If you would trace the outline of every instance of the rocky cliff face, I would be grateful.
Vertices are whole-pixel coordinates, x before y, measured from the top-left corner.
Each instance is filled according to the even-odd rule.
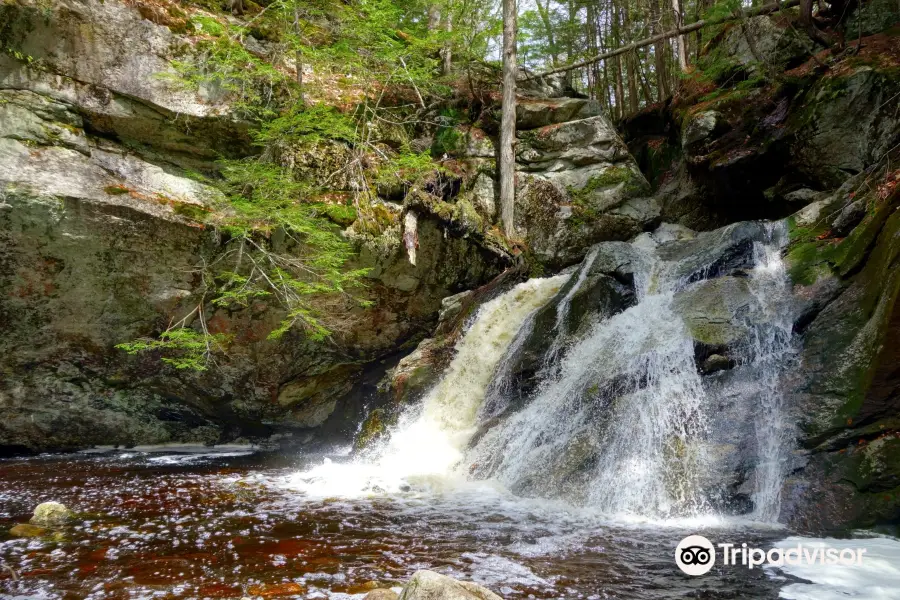
[[[220,257],[228,238],[206,223],[223,208],[219,192],[194,178],[192,172],[214,173],[216,158],[252,155],[250,124],[241,118],[228,93],[213,86],[185,87],[171,61],[191,54],[203,13],[187,14],[175,4],[73,0],[44,4],[20,0],[0,7],[0,36],[5,53],[0,56],[0,321],[2,361],[0,448],[7,452],[81,448],[89,445],[260,439],[286,434],[301,440],[354,432],[364,396],[373,392],[383,360],[434,327],[443,297],[485,284],[516,262],[495,228],[494,145],[484,132],[467,129],[452,136],[463,144],[451,150],[445,174],[420,189],[380,190],[376,230],[342,222],[360,252],[354,266],[371,269],[365,295],[374,305],[356,311],[348,326],[323,345],[293,333],[277,343],[265,337],[284,315],[280,308],[260,301],[244,311],[205,306],[210,331],[232,333],[236,339],[215,370],[197,374],[162,366],[155,357],[128,357],[114,345],[156,333],[182,315],[201,289],[199,267]],[[520,119],[535,135],[524,168],[532,190],[539,179],[554,203],[542,206],[532,193],[522,209],[521,232],[532,249],[535,265],[556,266],[576,262],[595,240],[628,238],[654,217],[624,206],[647,190],[643,177],[597,106],[580,100],[560,99],[553,103],[583,106],[580,114],[557,110],[536,124],[523,112]],[[347,147],[337,143],[293,151],[282,158],[300,178],[323,178],[347,160]],[[570,181],[555,181],[576,163],[590,170]],[[265,57],[266,45],[248,37],[247,50]],[[581,159],[559,151],[561,145],[583,147]],[[335,194],[354,188],[353,180],[333,182]]]

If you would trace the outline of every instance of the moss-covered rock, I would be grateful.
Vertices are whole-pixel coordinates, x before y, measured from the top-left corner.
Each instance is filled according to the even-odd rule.
[[[74,514],[64,505],[58,502],[49,501],[39,504],[34,510],[30,523],[39,527],[52,528],[56,528],[64,526],[74,519]]]
[[[29,91],[75,106],[93,130],[167,153],[169,160],[187,167],[206,167],[219,156],[240,156],[250,152],[248,124],[238,119],[223,90],[204,85],[197,91],[181,81],[170,60],[189,47],[165,25],[146,18],[135,5],[118,1],[80,0],[48,4],[34,0],[4,3],[0,12],[0,29],[7,52],[0,59],[0,87]],[[84,43],[84,31],[90,31],[90,43]]]
[[[21,538],[36,538],[41,537],[50,533],[48,529],[34,525],[28,524],[18,524],[9,529],[9,536]]]
[[[843,241],[829,238],[828,224],[808,223],[791,231],[794,242],[788,258],[797,297],[815,307],[804,316],[801,357],[802,370],[794,375],[788,390],[801,430],[801,443],[809,449],[808,466],[790,485],[789,518],[795,523],[817,528],[829,526],[863,526],[896,521],[900,516],[897,444],[894,433],[900,426],[895,417],[900,409],[895,391],[900,384],[895,367],[900,355],[900,311],[897,307],[900,285],[898,266],[900,259],[900,215],[897,211],[900,193],[885,193],[874,190],[858,198],[869,208],[862,222]]]
[[[697,282],[675,296],[673,307],[682,318],[692,338],[698,343],[713,347],[724,347],[734,345],[750,332],[749,323],[753,321],[753,314],[759,311],[745,278],[726,276]]]
[[[790,19],[778,16],[759,16],[725,26],[721,43],[710,55],[701,60],[701,68],[712,70],[719,76],[741,74],[745,77],[756,74],[779,73],[803,63],[808,59],[811,50],[818,50],[814,43],[805,36],[801,28],[792,25]],[[723,63],[731,62],[730,68],[717,65],[716,61]]]

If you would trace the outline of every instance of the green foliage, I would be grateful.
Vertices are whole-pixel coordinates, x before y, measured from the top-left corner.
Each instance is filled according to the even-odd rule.
[[[729,17],[739,12],[742,8],[742,4],[741,0],[716,0],[703,14],[703,20],[712,21],[718,21]]]
[[[225,251],[199,266],[204,287],[198,305],[189,312],[203,319],[206,306],[222,311],[242,310],[260,303],[280,305],[286,316],[267,337],[275,340],[296,327],[315,341],[329,336],[349,305],[367,305],[353,295],[367,271],[347,267],[356,252],[339,230],[358,221],[360,231],[382,230],[395,221],[365,191],[383,183],[409,185],[441,172],[429,154],[409,151],[402,131],[397,144],[374,143],[373,123],[403,124],[407,116],[390,114],[382,120],[381,100],[388,91],[421,103],[427,98],[444,97],[452,91],[440,75],[440,50],[450,47],[458,61],[488,47],[490,29],[473,30],[479,17],[470,12],[489,10],[488,2],[369,0],[347,3],[340,0],[275,0],[238,27],[205,15],[193,15],[188,23],[197,37],[192,50],[172,62],[177,82],[191,89],[204,88],[228,92],[232,105],[254,125],[254,140],[263,150],[259,156],[219,162],[221,180],[194,173],[189,176],[221,189],[223,200],[215,213],[186,215],[207,223],[225,235]],[[367,184],[344,203],[322,202],[333,190],[321,189],[315,181],[301,178],[281,160],[304,148],[333,144],[358,159],[342,166]],[[163,354],[167,363],[186,369],[205,369],[212,354],[225,351],[224,340],[191,329],[186,316],[154,340],[140,340],[119,346],[130,353],[153,351]],[[376,92],[377,98],[367,99],[354,110],[342,111],[322,103],[306,102],[292,62],[309,66],[333,87],[348,85]],[[272,63],[249,52],[242,42],[248,34],[272,42],[279,50]],[[428,26],[428,13],[434,6],[453,19],[454,28]],[[453,129],[446,136],[459,135]]]
[[[350,288],[357,287],[367,270],[346,270],[345,265],[354,253],[353,247],[339,233],[336,227],[324,217],[321,204],[306,202],[305,197],[309,190],[309,184],[295,181],[289,170],[278,165],[253,159],[223,162],[224,185],[233,214],[224,224],[234,237],[233,243],[240,244],[239,256],[247,260],[222,280],[217,301],[220,305],[246,304],[247,299],[273,294],[290,313],[271,337],[277,338],[295,324],[302,325],[315,340],[325,338],[330,331],[319,321],[321,316],[309,303],[309,298],[316,295],[343,294]],[[260,231],[270,231],[284,236],[283,248],[274,251],[255,239]]]
[[[435,135],[432,151],[436,156],[440,156],[446,153],[451,155],[460,151],[465,142],[464,137],[456,126],[464,120],[456,109],[445,109],[440,116],[440,126]]]
[[[718,48],[716,48],[700,60],[698,67],[705,79],[716,84],[726,86],[736,81],[740,81],[746,78],[746,74],[751,67],[739,63],[732,58],[727,56]]]
[[[341,226],[345,227],[354,223],[358,217],[358,213],[355,207],[337,204],[330,204],[323,203],[314,205],[319,212],[333,222]]]
[[[112,195],[119,195],[128,194],[131,190],[125,186],[117,185],[111,185],[104,188],[105,193]]]
[[[275,114],[283,98],[290,96],[292,80],[270,63],[255,56],[246,50],[243,45],[231,38],[223,37],[199,40],[193,54],[186,58],[170,61],[178,75],[176,80],[191,89],[198,89],[204,86],[222,89],[232,95],[236,109],[251,118],[267,118]]]
[[[358,124],[350,117],[331,107],[323,105],[315,105],[307,107],[300,105],[294,105],[285,113],[263,124],[255,138],[258,143],[313,142],[324,140],[338,140],[352,143],[358,140]]]
[[[203,15],[195,15],[190,18],[190,22],[191,24],[197,32],[216,37],[223,35],[225,32],[225,27],[218,21],[211,17]]]
[[[367,269],[346,269],[346,264],[355,251],[329,219],[329,209],[306,200],[310,187],[308,183],[295,181],[288,169],[256,158],[221,162],[223,180],[220,185],[227,203],[222,208],[227,217],[217,217],[213,224],[229,236],[225,250],[214,262],[203,265],[202,274],[205,287],[200,302],[190,314],[199,313],[202,318],[206,301],[216,308],[227,310],[243,309],[260,300],[277,303],[286,311],[286,316],[267,337],[276,340],[295,327],[300,327],[311,340],[323,340],[331,334],[328,323],[341,317],[319,307],[320,299],[326,297],[350,298],[348,291],[360,286]],[[161,334],[157,340],[139,340],[117,346],[131,354],[153,350],[164,355],[163,361],[180,369],[205,370],[213,353],[224,352],[226,338],[206,333],[198,333],[187,326],[186,318]],[[367,305],[365,301],[355,300],[356,304]],[[337,206],[333,209],[354,210]]]
[[[228,336],[221,334],[200,333],[188,327],[180,327],[165,331],[156,339],[143,339],[117,345],[116,348],[123,350],[132,355],[145,352],[156,352],[167,355],[160,358],[163,362],[171,365],[177,369],[186,369],[198,371],[204,371],[208,368],[212,352],[223,351],[229,340]]]
[[[434,161],[429,152],[417,153],[410,151],[402,151],[391,156],[378,167],[376,182],[388,185],[394,182],[398,182],[405,185],[413,185],[428,176],[440,175],[445,170]]]

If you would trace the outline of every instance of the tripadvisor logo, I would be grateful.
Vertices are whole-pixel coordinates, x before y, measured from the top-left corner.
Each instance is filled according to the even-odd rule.
[[[712,543],[707,538],[697,535],[692,535],[683,539],[676,548],[675,553],[675,561],[679,568],[688,575],[697,576],[702,575],[710,571],[715,563],[715,549]]]
[[[680,541],[675,550],[675,562],[684,573],[695,577],[708,573],[716,563],[716,546],[720,549],[723,566],[741,566],[751,569],[762,566],[807,565],[861,565],[866,548],[833,548],[819,542],[805,545],[801,542],[790,548],[774,548],[767,550],[750,547],[746,544],[722,543],[715,545],[705,537],[698,535],[691,535]]]

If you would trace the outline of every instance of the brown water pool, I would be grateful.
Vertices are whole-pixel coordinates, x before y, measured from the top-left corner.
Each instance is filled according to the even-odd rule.
[[[110,451],[96,454],[47,456],[0,461],[0,559],[12,569],[0,572],[0,597],[20,599],[317,598],[360,598],[369,588],[399,586],[416,570],[427,568],[481,583],[506,598],[662,598],[777,598],[780,584],[763,573],[717,567],[707,576],[692,578],[679,572],[672,558],[675,545],[687,534],[698,533],[765,544],[785,536],[784,532],[735,526],[709,528],[709,524],[613,524],[596,515],[560,505],[521,500],[483,486],[439,491],[420,490],[350,499],[309,497],[285,484],[308,462],[228,448],[217,453]],[[35,505],[48,500],[60,501],[78,513],[78,520],[54,537],[14,538],[5,533],[15,524],[27,522]]]

